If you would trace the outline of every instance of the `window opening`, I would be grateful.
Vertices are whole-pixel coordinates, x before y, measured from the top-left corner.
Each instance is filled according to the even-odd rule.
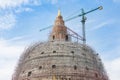
[[[68,35],[66,35],[66,41],[68,41]]]
[[[44,54],[44,52],[41,52],[41,54]]]
[[[39,69],[42,69],[42,66],[39,66]]]
[[[96,72],[95,75],[96,79],[98,76],[98,74]]]
[[[76,64],[74,67],[74,70],[78,69],[77,68]]]
[[[71,53],[74,53],[74,51],[71,51]]]
[[[53,34],[53,39],[54,41],[55,37]]]
[[[56,51],[53,51],[53,53],[56,53]]]
[[[56,65],[52,65],[52,68],[56,68]]]
[[[30,72],[32,71],[28,72],[28,76],[31,76],[32,72]]]

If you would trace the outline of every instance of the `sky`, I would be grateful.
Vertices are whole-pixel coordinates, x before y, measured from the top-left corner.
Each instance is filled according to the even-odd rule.
[[[11,80],[13,74],[18,61],[19,57],[28,46],[36,42],[41,41],[47,41],[49,35],[52,28],[47,29],[43,31],[39,30],[42,29],[51,25],[54,24],[54,21],[57,15],[58,9],[60,9],[64,20],[68,19],[76,15],[81,14],[81,9],[83,8],[85,12],[91,10],[100,6],[103,6],[103,10],[97,10],[93,12],[86,15],[87,18],[86,23],[86,34],[87,44],[91,46],[96,52],[98,52],[103,62],[105,68],[110,79],[111,80],[118,80],[120,75],[120,51],[119,53],[120,47],[120,26],[119,28],[120,22],[120,15],[119,17],[120,11],[120,0],[0,0],[0,75],[0,80]],[[65,25],[81,35],[81,17],[77,18],[65,23]]]

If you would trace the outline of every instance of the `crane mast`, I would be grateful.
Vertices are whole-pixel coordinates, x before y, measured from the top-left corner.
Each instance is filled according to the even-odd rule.
[[[83,15],[82,16],[82,21],[81,19],[82,25],[82,30],[83,40],[83,44],[86,44],[86,40],[85,27],[85,22],[87,18]],[[82,9],[82,14],[84,14],[84,9]]]

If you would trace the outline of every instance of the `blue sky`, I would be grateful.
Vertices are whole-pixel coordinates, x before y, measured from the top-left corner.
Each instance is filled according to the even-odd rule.
[[[41,29],[47,27],[50,25],[54,24],[54,21],[57,15],[58,8],[60,8],[64,20],[79,14],[81,13],[81,8],[84,8],[85,12],[90,10],[98,7],[99,6],[103,6],[103,10],[98,10],[87,15],[86,14],[87,19],[86,24],[86,28],[87,44],[91,46],[95,51],[99,53],[102,59],[109,76],[111,80],[117,80],[119,79],[120,65],[120,52],[119,54],[120,46],[120,26],[119,28],[120,22],[120,15],[119,17],[120,11],[120,0],[108,0],[110,1],[104,0],[0,0],[0,66],[0,73],[2,73],[1,77],[0,75],[0,80],[10,80],[13,73],[18,60],[24,49],[33,43],[39,41],[47,41],[49,34],[52,29],[53,28],[50,28],[41,32],[38,31]],[[80,17],[65,23],[67,27],[71,28],[73,30],[81,35],[81,24],[80,22],[81,18]]]

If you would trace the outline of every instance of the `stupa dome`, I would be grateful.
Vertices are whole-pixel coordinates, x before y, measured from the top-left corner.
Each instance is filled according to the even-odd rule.
[[[88,46],[77,42],[71,41],[68,34],[67,29],[65,25],[60,12],[59,12],[54,25],[53,27],[53,31],[51,33],[50,38],[48,41],[44,42],[40,42],[36,43],[31,46],[30,45],[26,51],[22,54],[19,61],[18,66],[13,76],[13,80],[108,80],[108,78],[103,66],[102,62],[98,54],[92,48]]]

